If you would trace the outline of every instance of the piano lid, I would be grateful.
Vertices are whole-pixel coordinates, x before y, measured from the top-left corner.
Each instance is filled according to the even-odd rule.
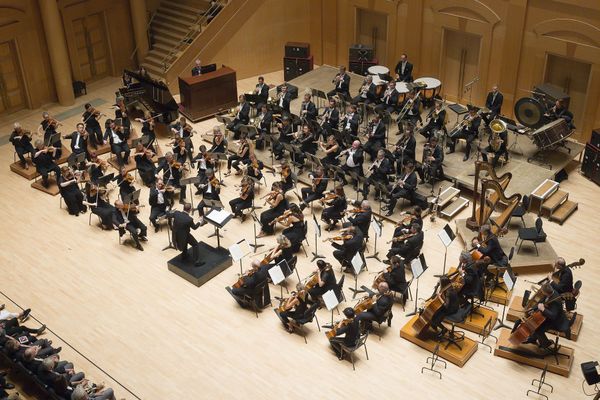
[[[130,70],[125,69],[123,72],[139,82],[132,84],[127,87],[120,89],[121,94],[126,97],[136,99],[153,113],[165,115],[165,119],[173,120],[177,118],[178,105],[171,94],[167,85],[163,82]]]

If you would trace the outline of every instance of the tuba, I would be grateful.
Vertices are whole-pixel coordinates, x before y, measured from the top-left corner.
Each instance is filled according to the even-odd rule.
[[[500,119],[495,119],[490,122],[489,126],[491,130],[490,146],[494,152],[498,151],[503,142],[504,141],[500,138],[500,134],[505,132],[507,130],[507,126],[505,122]]]

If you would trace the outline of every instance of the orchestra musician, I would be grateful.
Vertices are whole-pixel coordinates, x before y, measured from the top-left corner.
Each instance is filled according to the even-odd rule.
[[[187,121],[185,117],[180,117],[178,121],[170,126],[170,129],[173,134],[175,146],[179,148],[177,157],[179,162],[184,163],[187,156],[192,167],[194,161],[193,157],[194,147],[191,138],[194,132],[193,128]]]
[[[115,109],[115,120],[120,122],[116,124],[123,126],[125,133],[128,137],[130,133],[131,123],[128,116],[127,107],[124,100],[124,97],[118,96],[116,99],[116,104],[114,105]]]
[[[198,267],[204,264],[204,262],[200,260],[200,256],[198,247],[198,243],[190,231],[191,229],[195,230],[202,225],[194,221],[190,213],[192,209],[191,204],[186,202],[183,207],[183,211],[172,211],[168,216],[170,222],[172,227],[173,236],[173,240],[176,247],[181,253],[181,258],[183,261],[187,260],[189,256],[187,250],[188,243],[192,248],[194,265]]]
[[[85,125],[85,129],[88,133],[90,138],[90,143],[93,148],[96,149],[104,143],[102,130],[98,120],[101,116],[105,115],[94,108],[90,103],[86,103],[84,106],[85,111],[82,116],[82,120],[84,125]]]
[[[451,281],[446,275],[442,275],[438,284],[436,287],[436,293],[431,297],[441,296],[443,301],[442,305],[432,317],[430,326],[437,334],[437,338],[440,339],[449,331],[442,323],[446,317],[455,313],[459,310],[460,306],[459,298],[458,294]]]
[[[420,179],[420,183],[423,183],[427,180],[433,183],[433,179],[438,179],[443,176],[442,164],[444,156],[442,148],[438,143],[439,139],[435,136],[431,136],[429,143],[424,144],[424,157],[423,162],[417,170]]]
[[[345,213],[347,207],[347,203],[343,185],[338,184],[335,187],[333,192],[327,193],[319,200],[325,207],[322,212],[321,216],[321,220],[327,223],[325,230],[330,231],[334,229],[338,221],[342,219]]]
[[[342,227],[346,228],[350,226],[354,226],[358,228],[362,233],[367,240],[369,236],[369,232],[372,215],[372,210],[370,204],[367,200],[363,200],[359,202],[355,202],[352,204],[359,207],[345,212],[353,215],[348,217],[348,222],[344,223]]]
[[[180,189],[180,197],[179,201],[182,205],[186,197],[185,188],[180,186],[181,172],[181,167],[183,166],[174,159],[173,153],[167,152],[164,157],[159,161],[156,173],[155,178],[159,178],[161,171],[162,173],[162,178],[169,193],[168,198],[171,207],[174,201],[173,195],[174,189]]]
[[[311,202],[322,198],[325,191],[326,191],[328,183],[328,179],[325,175],[324,168],[319,166],[315,171],[309,174],[309,179],[310,177],[312,183],[311,187],[306,187],[301,189],[302,202],[299,209],[304,210]]]
[[[445,131],[446,110],[442,108],[444,103],[436,99],[434,108],[429,114],[426,119],[427,124],[420,129],[419,133],[429,140],[432,135],[436,132],[441,132]]]
[[[397,134],[399,134],[404,130],[404,126],[407,125],[409,129],[414,129],[418,121],[421,121],[420,111],[421,101],[419,95],[414,92],[415,91],[410,91],[407,95],[405,100],[400,108],[408,107],[408,111],[402,116],[404,118],[397,120],[399,130]]]
[[[395,255],[388,259],[390,265],[382,274],[380,280],[387,283],[388,287],[398,292],[403,293],[407,285],[405,269],[406,262],[399,256]],[[406,303],[406,299],[403,295],[403,302]],[[374,280],[377,282],[379,277]]]
[[[376,113],[373,117],[367,128],[366,134],[368,139],[364,145],[364,151],[370,155],[371,161],[374,161],[377,156],[378,150],[382,148],[385,148],[386,130],[385,124],[383,122],[380,114]]]
[[[395,146],[394,151],[392,154],[396,160],[396,170],[400,172],[406,163],[415,161],[416,147],[416,140],[414,136],[414,132],[412,128],[408,127],[404,132],[397,142]]]
[[[119,194],[122,199],[132,194],[136,190],[134,186],[135,179],[134,175],[127,172],[126,168],[122,167],[119,170],[119,174],[115,175],[112,180],[117,182],[116,184],[119,188]]]
[[[374,109],[375,113],[381,114],[385,111],[391,114],[397,109],[398,104],[399,92],[395,89],[396,85],[396,81],[390,81],[388,84],[386,89],[382,96],[379,100],[379,104]]]
[[[294,187],[294,179],[292,175],[292,170],[286,159],[281,162],[281,171],[278,172],[281,176],[281,189],[283,193],[284,193],[290,190]]]
[[[114,224],[118,227],[119,235],[122,236],[128,231],[131,235],[136,245],[136,249],[143,251],[143,247],[141,245],[141,241],[147,241],[147,227],[139,219],[137,215],[138,211],[137,207],[133,204],[125,204],[120,200],[116,200],[114,204],[116,210],[113,215]]]
[[[238,96],[239,103],[237,107],[237,111],[234,119],[227,125],[227,129],[234,133],[233,140],[238,140],[240,136],[240,129],[242,125],[248,125],[250,120],[249,115],[250,109],[250,105],[246,102],[245,95],[241,94],[243,95]]]
[[[410,228],[410,232],[408,234],[392,237],[393,244],[387,254],[389,260],[392,256],[397,255],[403,258],[408,263],[418,256],[422,248],[424,240],[424,235],[419,224],[413,223]]]
[[[264,77],[259,75],[258,79],[258,83],[256,85],[253,93],[259,97],[260,99],[258,103],[257,101],[256,107],[258,110],[262,108],[262,106],[266,105],[269,95],[269,87],[264,81]]]
[[[560,118],[564,119],[567,123],[570,129],[575,129],[573,122],[573,115],[566,107],[565,103],[563,99],[557,99],[555,104],[544,116],[548,118],[550,121],[554,121]]]
[[[577,291],[574,287],[573,282],[573,276],[572,271],[566,263],[565,258],[560,257],[555,261],[554,270],[550,284],[555,291],[559,294],[572,293],[576,295]],[[565,299],[566,310],[570,312],[575,309],[576,297]]]
[[[254,152],[250,152],[249,158],[248,158],[246,166],[246,174],[247,176],[260,181],[263,177],[262,169],[265,167],[262,161],[258,160]]]
[[[90,207],[92,213],[96,215],[100,218],[101,226],[102,230],[111,230],[114,228],[113,219],[113,215],[116,210],[114,206],[108,202],[106,198],[107,189],[96,185],[93,183],[86,188],[86,199],[83,204]]]
[[[571,327],[575,320],[576,316],[575,314],[569,321],[563,307],[563,301],[557,298],[561,295],[556,292],[550,284],[546,283],[542,285],[541,290],[544,296],[531,312],[540,311],[545,318],[544,322],[535,330],[531,336],[526,339],[524,343],[532,343],[536,344],[543,349],[549,349],[554,343],[546,335],[547,330],[553,330],[563,333],[567,339],[571,339]],[[523,323],[519,320],[514,324],[513,332]]]
[[[57,176],[58,178],[58,185],[60,193],[65,202],[69,214],[77,216],[81,213],[87,212],[87,206],[83,204],[84,197],[78,185],[79,181],[77,177],[69,167],[63,166],[61,169],[61,174]]]
[[[89,133],[85,129],[84,123],[78,123],[76,126],[76,130],[63,138],[71,140],[70,146],[72,153],[70,157],[72,160],[79,154],[84,154],[87,161],[91,160],[90,155],[88,151],[88,143]]]
[[[35,150],[31,142],[32,138],[31,136],[31,132],[25,130],[21,127],[20,123],[16,122],[13,126],[14,127],[13,131],[10,136],[9,140],[12,144],[18,156],[22,168],[29,169],[29,166],[25,158],[25,154],[29,154],[31,160],[34,157]]]
[[[62,124],[57,120],[51,117],[47,111],[42,113],[43,119],[38,128],[38,134],[42,135],[44,139],[44,144],[47,146],[51,146],[56,149],[53,156],[55,161],[56,160],[60,159],[62,155],[62,142],[59,140],[55,142],[51,143],[52,138],[58,133],[56,129]]]
[[[238,282],[231,287],[227,286],[226,289],[231,296],[237,301],[240,306],[244,307],[243,299],[245,296],[252,295],[257,287],[265,284],[269,277],[268,272],[269,264],[263,264],[258,260],[255,259],[251,261],[251,266],[250,270],[246,272],[239,278]],[[268,285],[265,288],[268,294]]]
[[[119,125],[116,125],[115,121],[108,119],[107,122],[108,126],[105,132],[104,138],[105,142],[107,139],[110,143],[112,153],[115,154],[116,159],[119,166],[123,166],[129,162],[130,153],[130,149],[127,142],[128,138],[123,129],[123,126]]]
[[[412,74],[413,68],[413,64],[408,61],[407,53],[403,53],[400,58],[400,60],[397,64],[395,68],[396,80],[402,82],[412,82],[413,80]]]
[[[200,217],[204,217],[204,208],[207,207],[205,200],[220,201],[220,192],[221,188],[219,179],[215,175],[213,169],[207,169],[206,174],[205,181],[201,183],[197,186],[197,190],[196,194],[200,194],[203,196],[203,200],[198,203],[197,208]],[[201,225],[203,225],[207,222],[202,219]],[[182,189],[183,192],[186,189]]]
[[[158,218],[166,214],[167,204],[165,193],[165,187],[164,183],[161,179],[157,179],[154,185],[150,188],[149,195],[150,214],[149,219],[155,230],[157,233],[159,229]]]
[[[484,256],[488,256],[494,264],[503,267],[508,266],[508,258],[504,252],[496,235],[493,235],[491,230],[490,225],[484,224],[479,228],[479,237],[473,238],[472,245]]]
[[[300,113],[299,117],[305,119],[308,121],[315,121],[317,117],[318,113],[317,109],[314,103],[311,99],[311,93],[305,93],[303,97],[303,101],[301,105]]]
[[[351,259],[362,249],[364,242],[364,233],[356,226],[350,226],[346,228],[344,228],[342,235],[331,239],[333,240],[342,240],[342,244],[332,241],[331,244],[335,249],[332,254],[344,268],[344,272],[352,272]]]
[[[297,253],[300,249],[302,242],[305,238],[305,223],[302,211],[297,204],[293,203],[289,206],[289,209],[285,211],[283,215],[274,220],[278,222],[286,228],[281,233],[290,240],[292,254],[293,253]]]
[[[466,140],[465,154],[462,161],[467,161],[470,155],[472,143],[478,135],[479,128],[481,121],[476,107],[470,106],[469,111],[461,124],[463,124],[459,133],[452,137],[448,144],[449,149],[446,154],[454,153],[457,140],[462,138]]]
[[[312,273],[305,286],[309,287],[308,292],[309,298],[311,302],[318,302],[322,295],[331,290],[337,290],[337,282],[331,264],[323,260],[319,259],[317,262],[317,269]]]
[[[387,187],[390,197],[386,207],[387,211],[386,216],[391,216],[394,212],[398,199],[403,198],[411,202],[414,201],[417,184],[417,176],[413,162],[410,161],[404,165],[403,173],[398,176],[396,182]]]
[[[280,307],[276,308],[275,311],[287,331],[293,333],[296,325],[294,320],[302,319],[308,308],[308,304],[306,296],[307,295],[306,290],[300,289],[297,291],[292,291],[287,299],[282,299]]]
[[[235,154],[229,155],[227,161],[227,170],[224,176],[229,176],[231,173],[232,166],[236,171],[236,175],[240,175],[242,172],[239,166],[241,164],[247,164],[249,159],[250,151],[250,145],[246,137],[246,133],[241,133],[239,141],[238,149]]]
[[[280,92],[278,93],[277,104],[282,110],[282,116],[289,116],[290,112],[290,104],[292,99],[292,95],[288,91],[287,84],[280,85]]]
[[[277,246],[269,255],[269,257],[271,260],[271,265],[276,265],[285,260],[290,267],[292,267],[292,261],[295,252],[293,250],[291,241],[284,234],[278,235],[276,240]]]
[[[141,131],[142,133],[142,137],[147,137],[148,141],[146,146],[154,152],[157,150],[154,147],[154,142],[156,141],[155,124],[154,118],[149,111],[144,111],[144,119],[136,118],[136,122],[137,121],[142,123],[142,127]]]
[[[252,181],[249,177],[246,176],[241,179],[240,196],[229,201],[229,204],[233,213],[235,217],[239,217],[243,221],[245,216],[242,212],[244,209],[251,208],[253,203],[254,195],[254,185]]]
[[[371,75],[367,75],[365,78],[361,87],[359,90],[358,95],[351,99],[352,104],[356,104],[363,103],[366,105],[371,103],[375,103],[377,100],[376,92],[377,86],[373,82],[373,78]]]
[[[372,327],[372,321],[380,321],[391,309],[394,302],[392,294],[387,283],[385,282],[380,282],[377,287],[378,293],[375,302],[371,308],[362,312],[356,316],[356,319],[364,324],[364,329],[369,331]],[[387,322],[391,323],[391,314]]]
[[[325,138],[333,133],[333,129],[338,129],[339,125],[339,112],[335,98],[330,98],[327,105],[324,109],[323,113],[319,117],[321,121],[320,124],[320,129],[317,133],[317,139],[319,139],[321,135]]]
[[[214,126],[212,133],[213,134],[212,147],[207,151],[210,153],[225,153],[227,146],[227,141],[224,137],[223,133],[219,126]]]
[[[330,165],[338,165],[339,161],[338,157],[340,153],[340,147],[334,135],[330,135],[327,137],[327,141],[325,145],[321,142],[319,142],[319,146],[324,153],[325,153],[325,157],[320,159],[323,166]]]
[[[264,197],[266,198],[265,202],[269,204],[270,209],[262,212],[260,216],[261,230],[257,237],[262,237],[273,234],[274,230],[272,222],[286,210],[288,204],[283,195],[282,184],[278,181],[272,183],[271,192]]]
[[[349,89],[351,77],[346,72],[346,66],[340,66],[339,71],[331,82],[335,85],[333,90],[327,93],[328,98],[333,96],[339,94],[344,98],[349,98],[350,96]]]
[[[344,316],[347,318],[339,324],[344,325],[339,327],[335,331],[335,336],[330,338],[329,341],[332,348],[338,357],[339,358],[343,356],[341,345],[343,345],[350,348],[355,347],[360,337],[360,323],[355,317],[354,308],[348,307],[343,310]],[[343,338],[339,336],[344,335]]]
[[[342,168],[346,174],[350,172],[356,173],[360,176],[364,176],[363,168],[364,156],[360,141],[354,140],[350,148],[342,151],[338,157],[346,154],[346,160],[342,166]],[[340,177],[345,185],[348,183],[345,176]],[[358,182],[355,183],[357,186]]]
[[[507,130],[503,130],[502,132],[498,133],[492,132],[489,139],[489,144],[485,149],[481,150],[481,154],[483,161],[488,162],[488,156],[491,152],[494,156],[491,164],[493,169],[495,169],[499,161],[500,157],[504,156],[506,161],[508,160],[509,154],[507,145],[508,141],[508,134]]]
[[[60,169],[54,161],[56,157],[57,148],[51,146],[49,147],[45,145],[43,140],[39,139],[35,141],[35,148],[36,150],[33,156],[33,163],[36,167],[36,171],[42,176],[42,185],[46,188],[50,187],[48,177],[51,172],[54,172],[57,179],[60,174]]]
[[[133,154],[137,169],[141,179],[146,186],[150,187],[154,183],[155,179],[156,172],[156,168],[153,161],[154,152],[148,148],[144,147],[141,141],[137,143],[137,144]]]
[[[342,127],[342,131],[345,135],[349,135],[345,141],[346,143],[350,140],[356,140],[358,132],[358,128],[360,124],[360,117],[357,111],[357,105],[352,104],[347,106],[345,115],[341,117],[340,126]]]
[[[277,127],[279,131],[279,137],[277,143],[275,143],[273,147],[273,151],[276,160],[281,160],[284,156],[284,148],[282,143],[291,143],[293,135],[293,128],[289,116],[284,116],[279,124],[277,122]]]
[[[206,174],[206,170],[210,168],[214,170],[215,164],[214,160],[212,159],[212,155],[207,151],[206,147],[203,143],[202,145],[200,145],[198,154],[194,158],[194,163],[198,162],[197,163],[197,176],[204,180]]]
[[[195,64],[191,71],[192,76],[198,76],[202,74],[202,68],[201,61],[200,59],[196,59],[195,62]]]
[[[299,152],[293,154],[292,157],[295,162],[299,164],[299,168],[296,175],[302,175],[306,159],[306,154],[315,155],[317,148],[317,143],[313,132],[308,124],[303,124],[301,130],[300,134],[297,139],[294,140],[294,144],[300,145]]]
[[[478,266],[474,260],[470,252],[466,251],[462,251],[459,257],[459,263],[456,270],[461,274],[464,284],[459,292],[460,305],[465,303],[465,299],[470,297],[483,299],[484,295],[485,287],[483,280],[484,267],[478,269]]]
[[[501,114],[501,109],[503,102],[503,94],[499,90],[498,86],[494,85],[491,90],[487,95],[485,105],[485,107],[490,111],[482,116],[487,126],[493,119],[498,118]]]
[[[370,173],[365,182],[362,190],[363,198],[367,199],[371,187],[369,186],[379,184],[387,186],[389,183],[388,175],[394,172],[393,166],[390,160],[385,157],[385,149],[379,149],[376,158],[368,170]],[[380,190],[376,185],[375,196],[375,200],[378,200],[380,196]]]
[[[254,125],[257,127],[258,137],[251,137],[249,138],[256,141],[256,147],[259,149],[264,149],[265,141],[265,136],[270,135],[271,131],[271,126],[273,119],[273,112],[268,110],[267,106],[268,105],[264,104],[260,107],[258,115],[254,118]]]

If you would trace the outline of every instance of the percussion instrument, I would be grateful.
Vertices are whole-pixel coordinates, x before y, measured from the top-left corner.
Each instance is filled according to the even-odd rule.
[[[387,67],[379,65],[375,65],[368,68],[368,70],[367,70],[369,75],[373,75],[374,78],[379,76],[379,74],[389,74],[390,70]]]
[[[562,117],[543,126],[532,133],[531,133],[530,137],[538,148],[543,150],[552,146],[560,143],[567,139],[573,132],[573,131]]]
[[[422,89],[422,93],[423,99],[428,100],[432,100],[440,93],[442,84],[440,80],[430,77],[422,77],[415,80],[414,83],[421,84],[419,83],[427,85]]]
[[[516,119],[523,125],[530,128],[539,128],[543,123],[543,116],[545,108],[537,99],[531,98],[521,98],[516,102],[514,110]]]
[[[395,90],[399,93],[398,100],[398,105],[400,105],[405,101],[406,97],[410,90],[406,82],[396,82]]]

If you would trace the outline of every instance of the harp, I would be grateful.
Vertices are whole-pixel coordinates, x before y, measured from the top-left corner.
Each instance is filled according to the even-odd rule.
[[[478,160],[475,164],[474,187],[472,213],[471,217],[467,219],[466,225],[470,229],[476,231],[481,225],[485,224],[499,201],[499,192],[492,191],[485,201],[481,201],[482,196],[484,199],[487,191],[483,189],[483,181],[490,180],[498,183],[501,189],[500,193],[503,193],[512,178],[512,174],[508,172],[498,177],[490,164]],[[488,174],[487,179],[481,179],[482,187],[478,197],[478,188],[480,180],[480,173],[485,170]]]

